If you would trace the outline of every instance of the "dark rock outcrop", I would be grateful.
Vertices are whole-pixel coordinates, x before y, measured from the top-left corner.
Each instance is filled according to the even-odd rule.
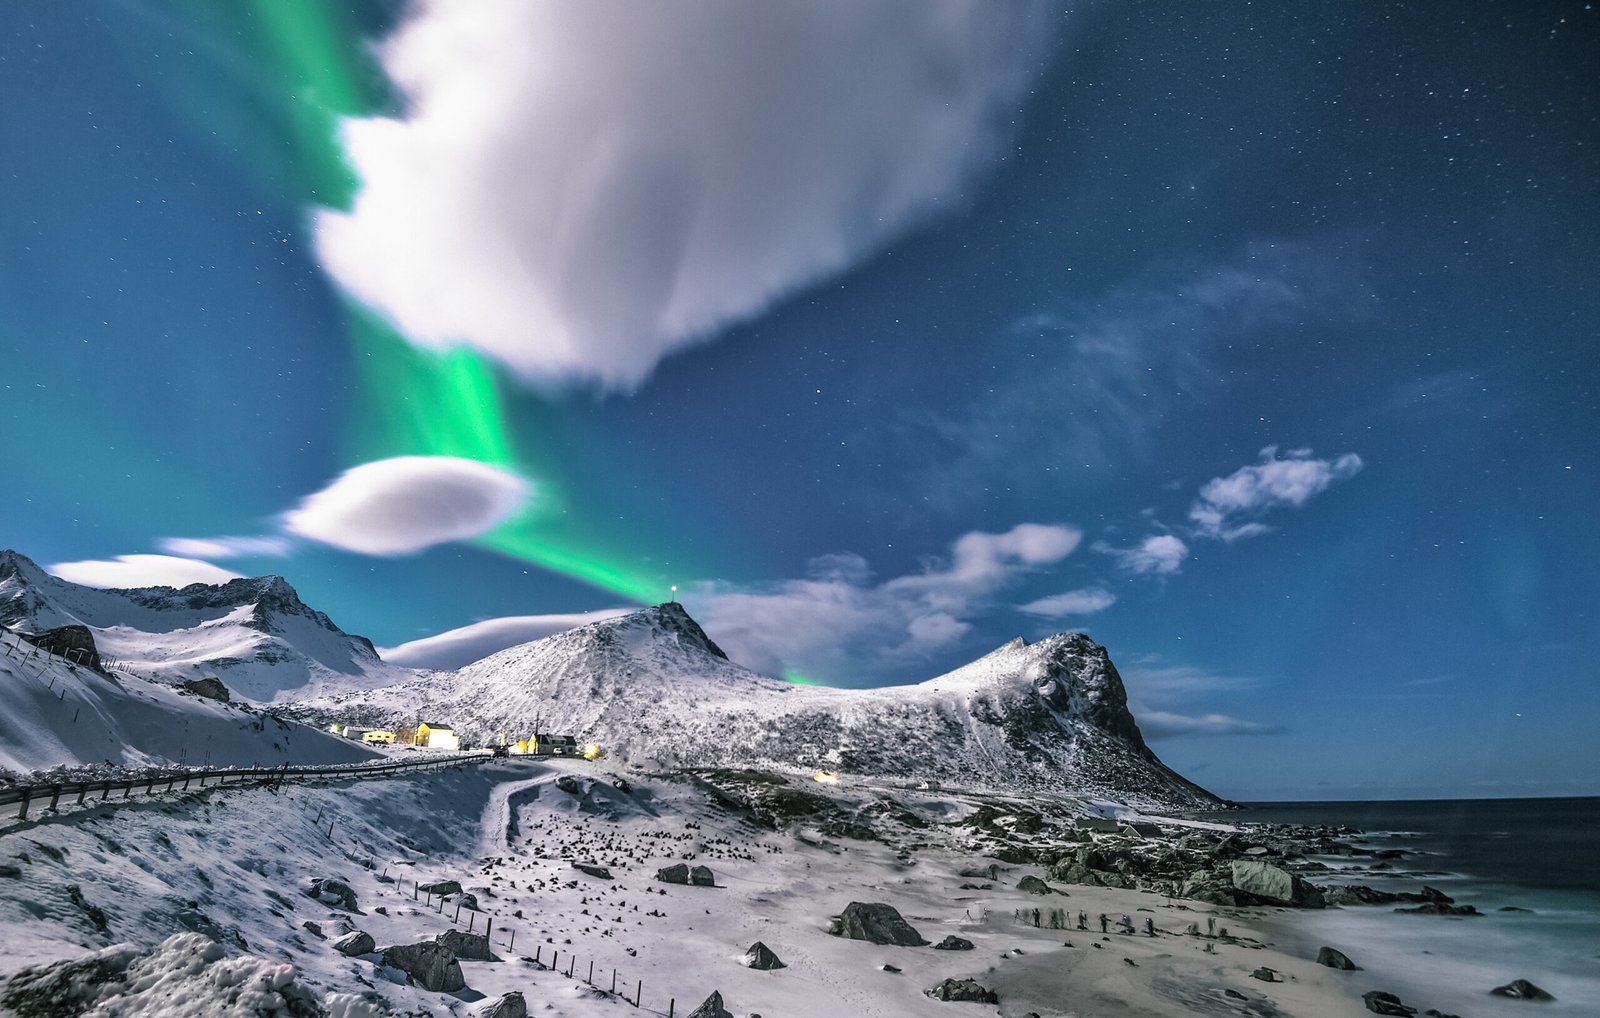
[[[372,953],[377,949],[374,939],[364,931],[355,930],[334,940],[331,945],[334,949],[347,956],[358,956]]]
[[[603,866],[585,863],[573,862],[571,867],[581,872],[594,877],[605,880],[612,880],[613,876],[608,868]]]
[[[383,963],[406,973],[415,984],[434,992],[452,992],[464,988],[465,982],[457,958],[449,948],[437,942],[426,941],[413,944],[386,948],[383,953]]]
[[[91,632],[87,626],[79,624],[69,624],[34,633],[17,632],[17,636],[39,648],[71,663],[83,664],[97,671],[103,670],[103,665]]]
[[[501,996],[479,1012],[478,1018],[528,1018],[528,1012],[524,995],[520,992],[512,991]]]
[[[1319,950],[1316,960],[1318,964],[1335,969],[1347,971],[1359,971],[1360,967],[1353,962],[1349,957],[1339,950],[1324,945]]]
[[[906,922],[897,910],[888,904],[851,902],[829,927],[832,935],[883,945],[922,946],[928,943],[919,933]]]
[[[576,796],[582,794],[582,788],[577,779],[569,775],[562,775],[557,779],[556,784],[558,788],[567,793]]]
[[[1393,910],[1397,913],[1425,915],[1456,916],[1479,916],[1483,915],[1472,905],[1456,905],[1429,901],[1412,908],[1398,908]]]
[[[1039,895],[1047,895],[1055,893],[1054,889],[1041,879],[1030,874],[1023,876],[1016,887],[1025,893]]]
[[[451,951],[457,958],[472,961],[496,961],[500,960],[491,951],[488,936],[453,929],[438,934],[434,940]]]
[[[329,876],[313,878],[305,894],[323,903],[352,912],[359,911],[355,891],[345,882],[339,878]]]
[[[974,945],[971,941],[952,935],[947,935],[943,940],[933,946],[933,950],[958,951],[974,950]]]
[[[217,700],[226,703],[231,702],[231,695],[225,684],[218,677],[210,676],[181,682],[178,687],[201,697]]]
[[[1513,999],[1536,1001],[1552,1001],[1556,999],[1553,995],[1528,981],[1523,979],[1516,979],[1510,983],[1493,989],[1488,992],[1492,995]]]
[[[758,941],[750,946],[743,957],[744,963],[748,968],[765,971],[779,969],[786,967],[776,954],[762,942]]]
[[[442,880],[420,885],[417,889],[425,894],[436,895],[448,895],[461,894],[463,890],[462,886],[457,880]]]
[[[1417,1008],[1403,1004],[1399,997],[1386,991],[1370,991],[1363,994],[1363,1000],[1366,1007],[1370,1012],[1381,1015],[1396,1016],[1403,1018],[1416,1014]]]
[[[934,999],[944,1001],[971,1002],[994,1004],[999,1004],[998,994],[983,986],[973,979],[960,979],[947,978],[939,984],[924,991],[925,995]]]
[[[724,1006],[723,999],[720,992],[714,991],[707,999],[686,1017],[689,1018],[735,1018]]]
[[[716,886],[714,873],[708,866],[698,865],[691,868],[689,872],[689,880],[692,885],[697,886],[711,887]]]
[[[1231,863],[1231,883],[1235,890],[1264,903],[1293,907],[1314,908],[1324,907],[1324,900],[1319,890],[1298,876],[1270,863],[1253,860],[1236,860]]]
[[[688,864],[678,863],[658,869],[656,877],[659,882],[685,885],[689,883],[690,877]]]

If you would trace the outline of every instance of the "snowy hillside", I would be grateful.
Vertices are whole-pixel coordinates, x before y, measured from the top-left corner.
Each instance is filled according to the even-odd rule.
[[[355,743],[245,707],[202,698],[168,685],[128,676],[113,676],[37,654],[23,661],[31,646],[11,635],[0,635],[0,769],[20,772],[64,766],[107,764],[130,767],[184,763],[195,766],[245,766],[253,764],[358,762],[373,757],[373,752]]]
[[[162,587],[125,590],[88,588],[48,574],[29,559],[13,551],[0,551],[0,625],[32,633],[74,623],[88,626],[100,655],[116,659],[120,670],[170,683],[216,675],[235,696],[267,704],[288,694],[313,695],[323,690],[392,684],[414,673],[382,662],[368,639],[344,633],[326,615],[307,606],[280,576],[239,579],[218,585],[192,584],[181,589]]]
[[[857,690],[795,685],[760,676],[729,661],[679,604],[670,603],[582,627],[499,653],[455,672],[426,673],[392,688],[324,696],[305,703],[310,717],[364,724],[405,724],[423,718],[452,724],[471,741],[524,737],[537,729],[583,735],[621,756],[684,766],[756,766],[835,769],[858,774],[1017,790],[1051,790],[1167,807],[1216,804],[1216,798],[1167,769],[1146,746],[1129,711],[1120,677],[1103,648],[1081,635],[1057,635],[1029,645],[1017,639],[972,664],[920,685]]]

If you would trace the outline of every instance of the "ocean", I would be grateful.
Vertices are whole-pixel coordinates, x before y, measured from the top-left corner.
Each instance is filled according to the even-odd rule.
[[[1365,802],[1256,803],[1227,821],[1348,825],[1367,833],[1354,840],[1368,848],[1403,850],[1405,857],[1391,862],[1394,874],[1311,875],[1312,883],[1364,883],[1384,891],[1414,891],[1427,884],[1486,914],[1479,918],[1395,914],[1391,905],[1297,912],[1272,923],[1277,946],[1313,954],[1323,944],[1341,949],[1365,970],[1350,974],[1358,992],[1378,988],[1399,994],[1408,1005],[1474,1018],[1485,1015],[1600,1015],[1600,797],[1568,798]],[[1519,977],[1556,995],[1556,1002],[1540,1004],[1488,996],[1488,990]],[[1350,859],[1332,857],[1321,860],[1336,868],[1350,866]]]

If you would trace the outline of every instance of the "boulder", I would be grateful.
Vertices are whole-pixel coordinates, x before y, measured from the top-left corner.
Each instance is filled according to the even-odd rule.
[[[888,904],[851,902],[833,922],[829,931],[834,935],[881,945],[922,946],[929,943],[905,921],[898,911]]]
[[[1320,890],[1298,877],[1281,868],[1265,862],[1252,860],[1234,860],[1231,864],[1231,884],[1237,890],[1269,904],[1320,909],[1325,905]]]
[[[557,779],[556,784],[559,789],[572,795],[579,795],[583,792],[581,786],[577,779],[569,775],[563,775]]]
[[[474,911],[482,911],[477,895],[471,892],[463,892],[457,900],[462,907]]]
[[[1393,910],[1397,913],[1428,915],[1459,916],[1478,916],[1483,915],[1472,905],[1458,905],[1429,901],[1412,908],[1397,908]]]
[[[450,950],[457,958],[472,961],[497,961],[498,959],[492,954],[487,936],[453,929],[440,933],[435,937],[435,941]]]
[[[1553,995],[1524,979],[1516,979],[1510,983],[1493,989],[1488,992],[1492,995],[1514,999],[1537,1001],[1552,1001],[1556,999]]]
[[[479,1012],[479,1018],[528,1018],[528,1012],[526,1002],[522,993],[513,991],[501,996]]]
[[[103,663],[99,655],[91,632],[86,625],[70,624],[33,634],[17,632],[15,635],[49,653],[73,663],[83,664],[97,671],[103,671]]]
[[[1318,964],[1335,969],[1349,971],[1359,971],[1360,967],[1339,950],[1324,945],[1319,950],[1316,960]]]
[[[418,886],[418,890],[426,894],[443,895],[452,895],[462,893],[463,889],[459,882],[454,880],[443,880]]]
[[[625,794],[631,794],[632,790],[631,784],[623,778],[617,777],[612,782],[613,787]]]
[[[21,871],[19,867],[8,864],[0,864],[0,878],[17,878],[21,876]]]
[[[947,935],[943,940],[933,946],[933,950],[960,951],[974,950],[974,945],[971,941],[952,935]]]
[[[689,872],[689,880],[692,885],[710,887],[716,886],[713,872],[708,866],[698,865],[691,868]]]
[[[591,876],[608,881],[613,879],[611,872],[607,867],[586,863],[572,862],[572,868]]]
[[[424,942],[386,948],[383,953],[383,964],[401,970],[417,985],[434,992],[453,992],[464,987],[465,983],[459,963],[449,948],[437,942]]]
[[[1277,971],[1269,967],[1259,967],[1251,973],[1251,977],[1266,982],[1278,982],[1283,981]]]
[[[732,1014],[726,1009],[720,992],[714,991],[702,1004],[689,1014],[686,1018],[735,1018]]]
[[[1396,995],[1383,991],[1370,991],[1363,994],[1363,1000],[1367,1009],[1372,1012],[1380,1015],[1399,1016],[1403,1018],[1416,1014],[1417,1009],[1402,1003]]]
[[[947,978],[939,984],[924,991],[925,995],[934,999],[944,1001],[970,1002],[998,1004],[999,998],[995,992],[983,986],[973,979],[959,979]]]
[[[367,933],[359,930],[355,930],[336,939],[332,943],[332,947],[344,955],[354,957],[372,953],[377,949],[374,939]]]
[[[747,968],[765,971],[780,969],[786,967],[776,954],[762,942],[758,941],[750,946],[743,957],[743,962]]]
[[[656,879],[661,882],[675,884],[688,884],[690,879],[689,868],[686,863],[677,863],[657,870]]]
[[[1018,883],[1017,888],[1025,893],[1040,895],[1048,895],[1056,892],[1044,880],[1032,875],[1025,875]]]
[[[334,877],[318,877],[312,879],[311,886],[306,890],[306,895],[326,904],[353,912],[358,911],[356,894],[351,887],[341,879]]]

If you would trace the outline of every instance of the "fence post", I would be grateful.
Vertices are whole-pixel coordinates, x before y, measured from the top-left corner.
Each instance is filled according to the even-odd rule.
[[[642,980],[639,980],[637,985],[635,998],[633,1004],[637,1008],[638,1008],[642,999]]]
[[[675,998],[671,998],[669,1001],[669,1013],[668,1018],[675,1018]]]
[[[52,794],[50,806],[48,808],[48,812],[57,812],[60,795],[62,789],[60,785],[54,785],[52,788]]]
[[[18,815],[18,820],[26,820],[28,809],[31,797],[31,788],[25,786],[22,790],[22,796],[21,803]]]
[[[509,941],[508,942],[508,951],[514,951],[514,942],[516,929],[512,928]]]
[[[85,782],[80,785],[79,793],[77,801],[77,805],[83,806],[89,786],[89,782]]]
[[[492,917],[487,915],[486,916],[486,924],[485,939],[489,937],[492,925]]]
[[[469,933],[473,931],[475,927],[475,913],[469,913]]]
[[[585,981],[592,986],[593,983],[593,979],[592,981],[594,964],[593,960],[591,958],[588,969],[588,974]]]
[[[615,969],[613,969],[613,977],[611,983],[611,994],[615,996],[616,990],[617,973]]]

